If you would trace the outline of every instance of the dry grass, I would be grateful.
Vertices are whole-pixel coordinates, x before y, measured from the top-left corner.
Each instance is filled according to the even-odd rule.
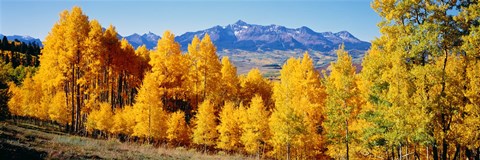
[[[263,74],[272,75],[271,73],[279,72],[279,69],[276,69],[262,66],[266,65],[275,64],[281,66],[291,57],[297,58],[302,57],[305,51],[301,50],[287,51],[278,51],[280,50],[272,51],[265,51],[253,52],[238,50],[223,50],[216,53],[220,56],[229,56],[231,61],[234,63],[237,68],[237,73],[239,75],[248,73],[252,68],[258,68]],[[315,68],[327,68],[331,62],[336,61],[336,54],[334,51],[328,52],[308,51],[314,63]],[[363,53],[359,53],[359,51],[352,51],[351,55],[355,64],[360,64],[363,57]]]
[[[199,152],[194,149],[189,149],[181,147],[173,148],[161,147],[157,147],[147,144],[130,143],[128,142],[123,143],[115,139],[103,140],[69,135],[61,132],[44,128],[26,123],[15,123],[9,121],[5,122],[0,122],[0,159],[201,159],[254,159],[251,157],[247,157],[243,155],[228,155],[222,152],[214,154],[206,154]]]

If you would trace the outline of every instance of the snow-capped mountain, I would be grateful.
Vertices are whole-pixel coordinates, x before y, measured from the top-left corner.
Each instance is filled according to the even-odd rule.
[[[43,46],[41,40],[37,38],[35,38],[28,36],[14,35],[12,36],[6,36],[9,41],[12,41],[16,39],[17,40],[21,42],[25,42],[27,44],[32,43],[36,43],[38,45]],[[4,39],[2,38],[6,35],[0,34],[0,39]]]
[[[337,49],[341,44],[345,44],[345,48],[352,54],[362,54],[370,48],[370,43],[360,40],[347,31],[343,31],[335,33],[329,32],[316,32],[305,26],[293,29],[278,25],[262,25],[250,24],[240,20],[235,23],[224,26],[215,26],[211,28],[194,32],[187,32],[174,39],[181,44],[182,50],[186,51],[189,44],[195,35],[202,39],[207,32],[210,35],[211,39],[219,51],[224,50],[240,50],[252,52],[272,51],[309,50],[323,52],[331,52]],[[152,49],[156,47],[159,36],[151,32],[142,35],[134,34],[124,37],[131,43],[134,48],[145,44],[148,49]],[[27,36],[19,36],[15,35],[6,37],[10,40],[18,39],[23,42],[29,43],[34,41],[41,45],[41,40]],[[121,39],[122,35],[116,35]],[[0,38],[4,36],[0,34]]]
[[[195,32],[188,32],[175,38],[181,45],[184,51],[195,35],[201,38],[207,33],[209,34],[213,42],[219,50],[228,49],[238,49],[248,51],[261,51],[284,50],[296,50],[294,49],[321,51],[322,52],[330,52],[338,48],[339,45],[344,44],[347,50],[366,51],[370,47],[370,43],[362,41],[355,37],[347,31],[342,31],[337,33],[327,32],[318,33],[305,26],[294,29],[276,25],[271,25],[265,26],[261,25],[249,24],[240,20],[235,23],[225,26],[216,26],[208,29]]]
[[[142,35],[136,34],[137,33],[125,37],[130,43],[134,48],[138,48],[137,47],[145,44],[148,49],[152,49],[155,47],[156,47],[158,39],[161,37],[151,32],[150,32]]]

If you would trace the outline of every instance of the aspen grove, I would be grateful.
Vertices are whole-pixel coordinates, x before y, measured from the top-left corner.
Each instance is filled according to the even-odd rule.
[[[154,50],[148,50],[144,45],[134,49],[126,39],[119,39],[115,27],[111,25],[105,30],[97,20],[92,20],[78,7],[63,11],[45,39],[36,73],[28,74],[21,84],[9,83],[10,98],[7,106],[14,119],[20,117],[59,124],[72,134],[101,138],[117,138],[124,141],[193,148],[203,152],[223,151],[227,153],[239,153],[259,158],[292,159],[451,159],[480,159],[480,2],[465,0],[451,1],[421,0],[374,0],[371,5],[382,19],[379,25],[381,36],[372,41],[372,45],[365,55],[359,73],[344,45],[340,46],[336,52],[338,59],[332,63],[327,71],[317,71],[308,51],[301,58],[290,58],[283,64],[278,80],[269,80],[263,77],[259,69],[253,69],[245,75],[237,75],[237,69],[227,56],[218,57],[216,48],[207,33],[201,38],[195,36],[184,53],[172,33],[166,30]]]

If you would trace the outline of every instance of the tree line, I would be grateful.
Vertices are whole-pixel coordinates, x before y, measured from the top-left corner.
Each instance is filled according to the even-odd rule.
[[[0,41],[0,120],[6,119],[9,115],[7,103],[11,95],[8,92],[8,86],[7,82],[11,82],[19,85],[28,74],[32,74],[36,71],[36,67],[38,66],[39,62],[38,58],[40,53],[41,48],[35,42],[27,44],[16,39],[10,42],[5,35]]]
[[[31,43],[33,42],[28,43],[22,42],[16,39],[12,41],[9,41],[7,37],[3,35],[3,37],[0,41],[0,58],[6,63],[12,63],[13,67],[15,68],[20,65],[25,66],[33,66],[37,67],[39,64],[39,58],[38,58],[41,52],[41,47],[35,42]]]
[[[176,146],[191,146],[203,151],[221,150],[248,154],[264,158],[288,159],[292,158],[305,159],[460,159],[480,157],[480,63],[480,17],[480,4],[470,1],[396,1],[374,0],[371,7],[383,18],[379,25],[381,36],[372,41],[372,46],[363,59],[361,72],[357,73],[348,52],[342,46],[336,51],[338,59],[329,66],[329,74],[315,70],[312,60],[306,52],[302,58],[290,58],[282,67],[279,81],[270,81],[262,77],[259,69],[253,69],[246,75],[237,76],[235,67],[227,57],[219,58],[208,34],[201,39],[194,37],[186,53],[182,53],[172,33],[165,32],[154,50],[147,50],[145,46],[134,49],[125,39],[119,40],[113,25],[104,31],[96,20],[89,20],[79,7],[63,12],[46,39],[38,71],[25,79],[21,85],[9,84],[12,96],[8,103],[9,110],[14,115],[55,122],[65,125],[70,132],[101,137],[116,137],[122,139]]]

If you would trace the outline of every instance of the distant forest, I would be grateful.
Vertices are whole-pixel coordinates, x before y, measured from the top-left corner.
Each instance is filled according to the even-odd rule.
[[[12,65],[14,68],[21,65],[26,66],[33,66],[37,67],[39,64],[39,62],[38,58],[41,53],[41,49],[40,45],[33,42],[27,43],[19,41],[18,39],[14,39],[13,41],[9,41],[7,37],[3,35],[3,37],[0,41],[0,58],[2,58],[4,62],[8,63],[12,63]]]

